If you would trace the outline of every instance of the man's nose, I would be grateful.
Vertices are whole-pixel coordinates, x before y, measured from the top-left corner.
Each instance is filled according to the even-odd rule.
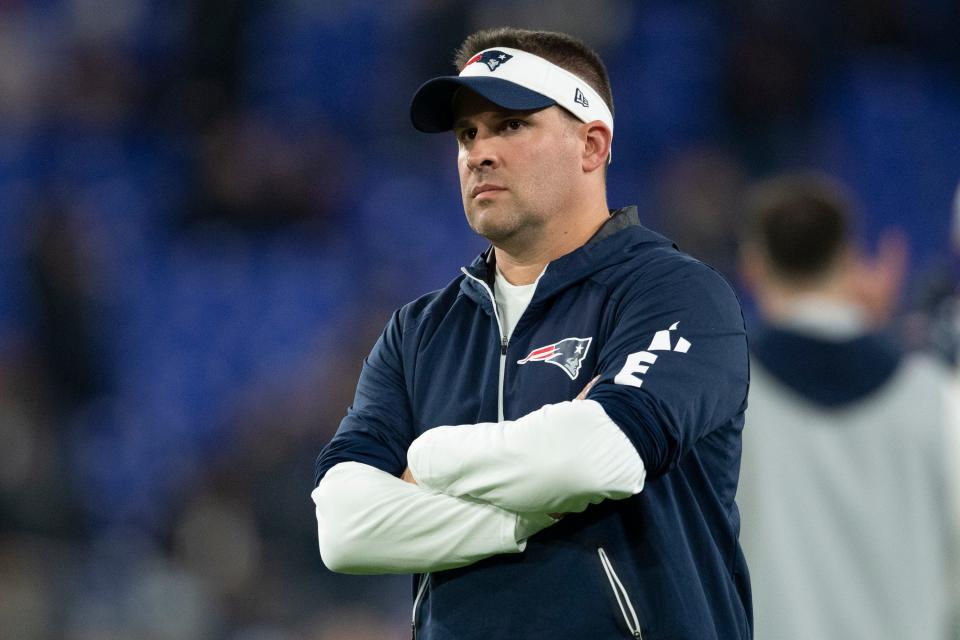
[[[472,170],[483,169],[495,169],[500,165],[499,155],[496,148],[496,142],[494,136],[484,136],[478,135],[472,142],[468,153],[467,162],[468,168]]]

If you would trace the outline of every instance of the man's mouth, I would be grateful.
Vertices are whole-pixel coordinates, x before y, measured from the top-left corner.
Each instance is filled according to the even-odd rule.
[[[482,194],[486,193],[489,194],[493,192],[501,191],[505,191],[505,188],[496,185],[488,184],[481,184],[473,188],[471,192],[471,197],[476,198]]]

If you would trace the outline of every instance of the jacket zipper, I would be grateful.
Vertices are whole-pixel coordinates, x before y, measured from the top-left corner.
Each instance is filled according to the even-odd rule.
[[[503,330],[494,293],[486,282],[470,274],[464,267],[460,270],[468,277],[480,284],[490,297],[499,334],[501,338],[498,383],[498,398],[497,402],[498,410],[498,422],[504,422],[504,417],[503,404],[505,368],[508,343],[508,339]]]
[[[416,640],[417,633],[416,630],[417,617],[419,606],[426,589],[428,583],[429,573],[424,573],[421,576],[416,597],[413,606],[411,618],[412,636],[412,640]]]
[[[598,547],[597,551],[603,568],[627,627],[633,638],[638,640],[642,640],[642,634],[639,620],[635,610],[627,592],[623,584],[616,573],[605,551],[602,547]]]

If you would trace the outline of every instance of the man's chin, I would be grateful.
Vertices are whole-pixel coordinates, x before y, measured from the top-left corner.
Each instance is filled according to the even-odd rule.
[[[491,211],[486,211],[469,218],[468,222],[475,233],[496,244],[507,241],[517,233],[517,225],[515,220],[507,220],[491,215]]]

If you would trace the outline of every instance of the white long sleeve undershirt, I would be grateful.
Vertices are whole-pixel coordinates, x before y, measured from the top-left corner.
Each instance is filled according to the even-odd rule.
[[[516,514],[491,505],[441,494],[416,486],[371,466],[355,462],[342,462],[330,469],[311,495],[316,506],[319,546],[322,559],[330,570],[346,573],[420,573],[464,566],[493,555],[523,552],[528,537],[553,523],[554,519],[544,514]]]
[[[470,425],[437,427],[424,433],[412,443],[408,451],[408,465],[419,485],[453,496],[469,497],[516,512],[581,512],[590,504],[607,499],[622,499],[641,492],[646,471],[637,451],[623,432],[607,415],[600,404],[591,400],[575,400],[545,406],[517,420]]]
[[[603,500],[626,498],[641,491],[646,473],[633,445],[597,402],[587,400],[548,405],[515,421],[433,428],[417,438],[408,450],[408,463],[418,487],[364,463],[344,462],[333,466],[313,492],[321,557],[330,570],[346,573],[402,573],[438,571],[467,565],[492,555],[523,552],[528,538],[555,522],[547,513],[573,513]]]

